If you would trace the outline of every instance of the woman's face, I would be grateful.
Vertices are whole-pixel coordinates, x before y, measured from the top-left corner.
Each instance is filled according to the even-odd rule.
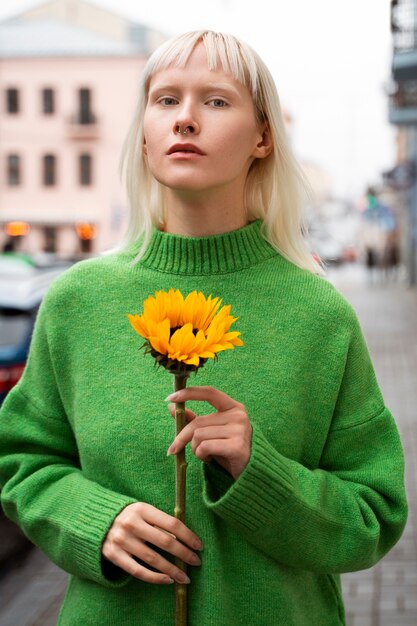
[[[174,190],[194,192],[225,188],[242,194],[249,167],[255,157],[261,158],[269,153],[267,135],[256,121],[252,99],[249,89],[221,70],[209,70],[204,46],[200,43],[192,53],[185,67],[174,67],[157,72],[151,78],[144,120],[144,150],[152,174],[160,183]],[[186,134],[177,132],[188,129]]]

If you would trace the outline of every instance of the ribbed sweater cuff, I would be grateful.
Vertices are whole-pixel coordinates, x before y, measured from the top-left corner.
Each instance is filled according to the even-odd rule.
[[[108,531],[117,515],[129,504],[135,500],[104,488],[95,483],[94,489],[89,490],[89,497],[79,514],[74,520],[75,526],[71,533],[71,550],[74,556],[78,576],[87,578],[108,587],[121,587],[130,579],[130,575],[115,567],[112,571],[112,579],[106,578],[103,573],[101,548]],[[113,576],[116,572],[121,575]]]
[[[263,526],[267,521],[276,514],[277,507],[289,497],[293,490],[289,461],[273,448],[266,439],[258,425],[252,423],[252,434],[251,457],[245,469],[236,481],[219,466],[213,464],[205,465],[203,470],[205,477],[203,495],[206,506],[218,515],[235,526],[242,526],[251,531]]]

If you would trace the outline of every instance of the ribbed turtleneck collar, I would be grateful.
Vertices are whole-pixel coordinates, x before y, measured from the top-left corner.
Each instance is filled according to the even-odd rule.
[[[151,269],[166,273],[189,275],[204,275],[230,273],[252,266],[277,254],[267,241],[263,237],[261,232],[262,220],[257,220],[239,229],[221,234],[202,237],[195,237],[172,234],[163,232],[154,227],[149,245],[139,264]]]

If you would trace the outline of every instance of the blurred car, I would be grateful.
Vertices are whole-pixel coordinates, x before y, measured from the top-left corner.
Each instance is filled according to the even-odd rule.
[[[315,246],[314,250],[319,256],[322,261],[327,264],[341,264],[344,260],[344,248],[342,244],[338,241],[333,238],[329,237],[323,237],[315,241]]]
[[[52,280],[70,266],[72,262],[52,260],[48,258],[39,259],[37,262],[28,257],[11,254],[0,254],[0,404],[22,375],[25,365],[36,315],[43,296],[47,290]],[[8,571],[8,565],[13,564],[33,546],[17,526],[5,517],[0,506],[0,535],[3,539],[0,543],[0,574]]]
[[[356,215],[349,214],[344,216],[331,219],[324,219],[312,221],[309,225],[308,232],[308,241],[311,252],[322,260],[327,265],[339,265],[348,262],[355,262],[358,258],[358,247],[357,243],[358,237],[358,220]]]
[[[24,369],[35,319],[42,298],[53,279],[70,266],[72,262],[62,261],[57,261],[40,264],[27,257],[10,254],[1,254],[0,259],[0,405],[9,391],[18,381],[22,374]]]

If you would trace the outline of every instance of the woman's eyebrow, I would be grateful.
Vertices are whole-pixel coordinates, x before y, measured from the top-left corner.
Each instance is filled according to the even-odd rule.
[[[149,93],[153,93],[155,91],[161,91],[159,90],[166,91],[171,91],[175,89],[175,90],[179,88],[177,84],[173,83],[156,83],[149,89]]]
[[[154,98],[163,94],[172,94],[178,90],[178,87],[173,84],[163,83],[157,83],[150,87],[147,94],[147,100]]]
[[[219,83],[217,82],[213,83],[209,82],[204,85],[204,89],[207,90],[213,90],[228,91],[233,93],[236,95],[240,96],[240,94],[237,88],[236,88],[232,85],[228,83]]]

